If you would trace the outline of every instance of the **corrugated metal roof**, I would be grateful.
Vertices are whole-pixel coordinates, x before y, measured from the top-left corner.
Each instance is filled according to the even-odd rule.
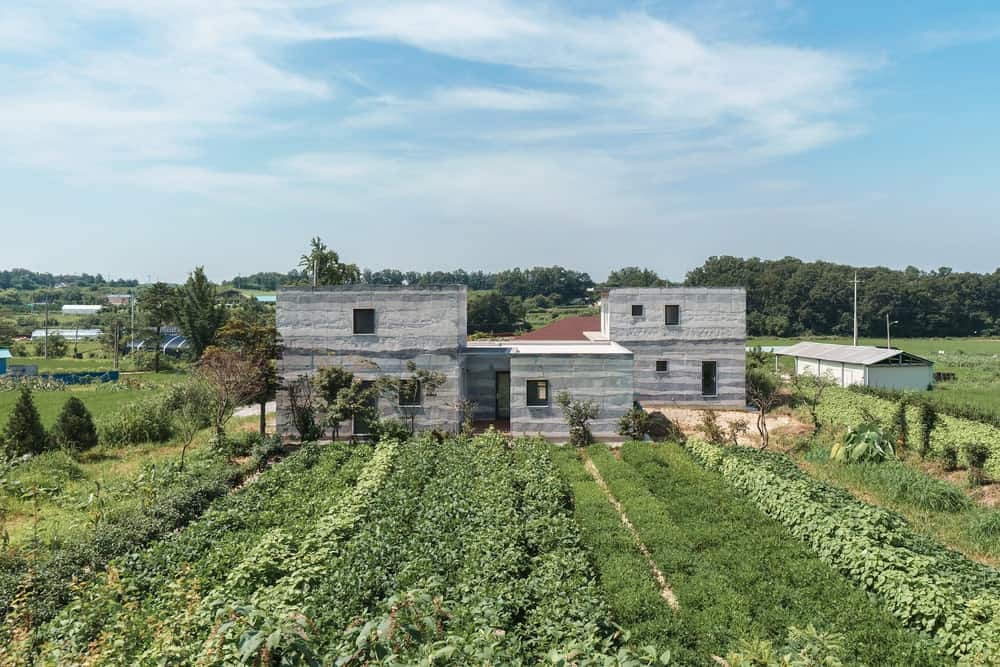
[[[11,352],[7,349],[0,349],[0,359],[12,358],[12,356]]]
[[[909,361],[922,361],[930,364],[930,361],[898,349],[891,349],[872,346],[853,346],[823,343],[807,342],[800,342],[776,353],[781,355],[811,359],[866,365],[873,365],[904,353]]]

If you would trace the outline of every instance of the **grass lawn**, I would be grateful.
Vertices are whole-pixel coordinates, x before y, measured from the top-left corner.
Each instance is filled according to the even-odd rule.
[[[121,447],[97,447],[83,454],[76,460],[62,452],[48,452],[19,467],[7,475],[8,481],[19,482],[19,491],[6,492],[0,486],[0,514],[5,515],[6,529],[12,544],[17,544],[29,538],[34,527],[32,501],[22,496],[23,491],[37,485],[44,490],[40,497],[38,528],[43,539],[58,539],[85,526],[94,511],[141,504],[146,496],[157,488],[157,468],[180,459],[181,443],[174,441],[162,444],[151,443]],[[208,447],[211,437],[211,429],[205,429],[197,435],[187,453],[187,459],[194,459]],[[255,417],[233,418],[227,431],[234,433],[253,429],[258,423]],[[107,394],[107,396],[120,396],[129,392]]]

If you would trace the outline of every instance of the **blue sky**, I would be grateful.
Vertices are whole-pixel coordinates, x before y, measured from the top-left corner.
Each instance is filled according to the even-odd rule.
[[[609,269],[638,263],[676,280],[710,255],[796,256],[867,265],[994,271],[1000,263],[1000,132],[1000,7],[991,2],[638,2],[477,0],[424,2],[288,0],[227,1],[43,0],[0,7],[0,215],[4,266],[180,281],[197,264],[216,279],[259,270],[288,270],[315,234],[360,266],[426,270],[563,264],[603,278]]]

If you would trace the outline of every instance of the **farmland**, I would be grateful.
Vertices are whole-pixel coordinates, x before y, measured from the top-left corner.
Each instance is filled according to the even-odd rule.
[[[714,655],[738,663],[770,651],[791,650],[817,658],[834,657],[844,664],[940,665],[996,650],[1000,574],[915,535],[904,522],[805,476],[783,456],[704,444],[628,443],[618,451],[595,445],[582,451],[490,432],[473,438],[383,440],[376,445],[307,444],[239,491],[218,497],[183,529],[115,562],[75,587],[70,599],[34,629],[15,613],[6,620],[12,638],[0,661],[27,657],[44,664],[144,664],[164,659],[171,664],[508,664],[711,665]],[[869,549],[875,561],[862,562],[859,549]]]

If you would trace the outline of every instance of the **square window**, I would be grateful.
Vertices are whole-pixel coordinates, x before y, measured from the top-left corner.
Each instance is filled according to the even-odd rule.
[[[717,396],[717,362],[713,361],[702,361],[702,396],[711,397]]]
[[[679,305],[665,305],[665,325],[679,325],[680,316]]]
[[[549,388],[547,380],[527,380],[527,398],[526,402],[528,406],[547,406],[549,403]]]
[[[353,330],[354,334],[375,334],[375,309],[365,308],[367,309],[354,309],[353,314]]]
[[[633,304],[631,307],[631,313],[633,317],[639,317],[643,316],[644,312],[644,306],[640,304]]]
[[[420,381],[415,379],[405,379],[400,381],[398,403],[399,407],[413,407],[422,405],[422,394]]]
[[[669,368],[667,360],[656,360],[656,373],[667,373]]]

